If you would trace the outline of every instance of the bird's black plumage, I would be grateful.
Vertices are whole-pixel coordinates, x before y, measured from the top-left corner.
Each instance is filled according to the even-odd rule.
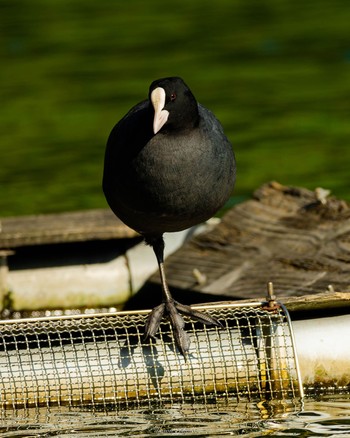
[[[163,289],[163,303],[151,312],[146,328],[146,335],[153,336],[156,332],[164,312],[168,315],[174,330],[175,339],[180,351],[185,354],[189,346],[189,339],[183,328],[183,321],[179,313],[183,313],[207,323],[216,323],[213,319],[173,301],[166,283],[163,262],[163,233],[183,230],[206,220],[222,207],[231,194],[235,180],[235,160],[231,145],[226,137],[220,124],[213,114],[197,102],[190,90],[180,78],[174,77],[156,80],[151,84],[148,99],[134,106],[114,127],[108,139],[105,157],[103,188],[107,200],[112,210],[123,222],[143,235],[145,239],[154,249],[159,265]]]

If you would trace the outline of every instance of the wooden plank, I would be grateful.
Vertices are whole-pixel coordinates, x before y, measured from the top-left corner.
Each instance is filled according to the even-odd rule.
[[[190,290],[232,299],[257,298],[264,294],[267,282],[272,281],[278,296],[305,295],[327,291],[330,284],[335,291],[350,292],[350,206],[344,201],[331,197],[320,200],[317,192],[301,188],[289,187],[273,182],[263,186],[255,192],[254,198],[236,206],[223,217],[222,222],[211,231],[196,236],[166,260],[167,277],[170,286],[185,291]],[[205,282],[198,282],[198,276],[193,273],[194,268],[198,270]],[[159,283],[158,273],[150,278],[151,283]]]
[[[350,309],[350,292],[339,292],[330,291],[314,294],[310,294],[302,296],[276,296],[276,301],[285,305],[290,312],[310,312],[322,310],[341,309]],[[223,305],[240,304],[238,305],[246,304],[248,305],[257,302],[266,302],[266,296],[261,292],[260,297],[253,299],[245,299],[233,301],[232,300],[224,301],[212,302],[208,305]],[[199,304],[199,309],[202,306],[206,306],[209,304]]]
[[[41,215],[36,215],[17,217],[9,217],[0,219],[0,248],[4,249],[9,248],[14,248],[22,246],[74,242],[93,240],[103,240],[110,239],[131,238],[137,236],[137,233],[129,228],[118,219],[115,216],[109,209],[95,209],[86,211]]]
[[[289,311],[304,311],[306,312],[318,310],[326,310],[344,308],[350,308],[350,292],[323,292],[325,293],[307,295],[300,297],[283,297],[277,299],[285,305]]]

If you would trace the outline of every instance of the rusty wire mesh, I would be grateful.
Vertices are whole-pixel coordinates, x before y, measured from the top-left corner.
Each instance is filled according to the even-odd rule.
[[[146,312],[125,312],[78,316],[0,321],[0,406],[4,408],[50,406],[98,405],[147,401],[202,400],[206,401],[224,397],[256,399],[288,399],[302,396],[302,390],[293,340],[292,329],[287,311],[282,306],[273,311],[266,310],[257,305],[200,306],[201,310],[208,312],[222,323],[224,328],[204,326],[187,320],[186,328],[191,338],[191,346],[187,360],[179,354],[174,344],[170,324],[165,321],[161,323],[158,339],[151,341],[143,341],[143,334]]]

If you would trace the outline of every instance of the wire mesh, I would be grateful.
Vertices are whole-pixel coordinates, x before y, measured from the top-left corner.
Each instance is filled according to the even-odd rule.
[[[175,346],[170,325],[167,321],[161,323],[157,340],[143,341],[143,335],[146,312],[122,312],[118,313],[0,321],[0,407],[7,408],[48,406],[105,405],[116,403],[142,402],[153,400],[161,401],[192,400],[201,399],[206,401],[224,397],[232,397],[254,399],[288,399],[302,396],[302,391],[290,320],[286,309],[282,306],[272,311],[266,310],[259,305],[246,306],[201,306],[200,310],[208,312],[223,324],[223,328],[206,326],[187,320],[186,329],[191,339],[191,346],[187,359],[180,355]]]

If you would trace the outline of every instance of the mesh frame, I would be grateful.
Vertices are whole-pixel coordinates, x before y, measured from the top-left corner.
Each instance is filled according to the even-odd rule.
[[[209,313],[223,324],[223,328],[207,326],[186,320],[186,329],[191,338],[191,348],[186,359],[177,352],[169,323],[163,320],[156,340],[143,341],[144,321],[149,311],[106,313],[102,314],[9,320],[0,322],[0,408],[89,405],[96,406],[120,403],[159,401],[215,400],[219,398],[230,397],[253,399],[289,399],[303,397],[291,323],[287,310],[281,305],[272,311],[264,309],[259,302],[251,305],[213,305],[192,307]]]

